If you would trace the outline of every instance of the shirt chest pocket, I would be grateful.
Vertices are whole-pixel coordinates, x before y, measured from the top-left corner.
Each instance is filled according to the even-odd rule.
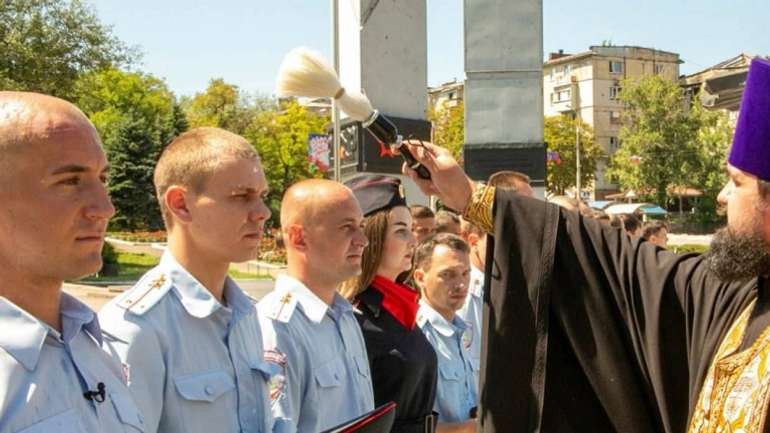
[[[144,432],[144,420],[137,406],[131,397],[127,394],[110,394],[110,399],[115,410],[119,420],[125,425],[131,426],[137,431]],[[134,430],[128,429],[129,432]]]
[[[450,364],[442,364],[439,368],[441,379],[443,381],[449,382],[453,384],[462,380],[464,374],[462,365],[455,363]]]
[[[204,402],[213,402],[226,393],[234,389],[235,385],[234,380],[223,371],[217,370],[207,372],[190,374],[176,377],[174,381],[177,391],[183,399],[191,401]]]
[[[62,433],[79,433],[84,431],[79,420],[78,415],[74,409],[71,409],[61,413],[44,419],[30,426],[16,432],[17,433],[49,433],[53,432]]]
[[[333,388],[338,387],[341,385],[344,373],[344,367],[340,358],[338,358],[316,368],[313,372],[316,384],[320,388]]]

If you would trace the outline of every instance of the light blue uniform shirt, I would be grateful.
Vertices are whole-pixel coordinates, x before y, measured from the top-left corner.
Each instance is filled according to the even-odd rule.
[[[475,378],[475,384],[478,390],[482,339],[483,315],[484,273],[472,265],[471,270],[469,289],[465,303],[462,308],[456,313],[465,323],[468,328],[463,336],[463,345],[469,350],[471,362]]]
[[[66,293],[62,293],[60,303],[61,333],[34,317],[5,298],[0,297],[0,433],[107,433],[120,432],[133,433],[145,431],[142,418],[126,385],[120,362],[102,337],[96,314],[85,305]],[[83,396],[86,391],[97,390],[100,382],[105,385],[105,398],[103,402],[89,401]]]
[[[228,306],[223,305],[166,251],[158,266],[150,271],[131,289],[105,306],[99,314],[106,337],[113,338],[120,355],[129,370],[129,386],[145,416],[148,433],[159,431],[165,433],[232,433],[241,432],[268,433],[272,427],[267,386],[271,367],[263,361],[262,340],[255,304],[229,277],[225,280],[224,297]]]
[[[463,345],[463,335],[467,328],[464,321],[456,315],[450,323],[426,303],[421,302],[417,319],[417,323],[435,350],[438,360],[439,371],[434,409],[438,414],[438,422],[454,423],[470,420],[470,410],[477,405],[477,391],[469,353]]]
[[[365,344],[360,327],[354,316],[353,308],[349,302],[339,295],[335,295],[333,305],[329,306],[296,279],[283,275],[278,277],[274,290],[258,303],[264,338],[265,359],[274,364],[280,371],[271,384],[272,407],[276,422],[276,433],[317,433],[364,414],[374,408],[373,393]]]

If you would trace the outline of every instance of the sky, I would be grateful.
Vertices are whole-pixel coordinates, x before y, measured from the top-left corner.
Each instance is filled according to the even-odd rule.
[[[252,94],[269,95],[274,94],[275,76],[284,54],[296,46],[308,46],[331,58],[331,0],[227,0],[207,1],[185,0],[88,0],[103,23],[112,26],[114,34],[129,45],[137,46],[143,54],[139,69],[165,79],[170,88],[179,95],[192,95],[205,89],[210,79],[220,77]],[[679,53],[683,62],[679,71],[685,75],[706,68],[741,53],[770,55],[769,0],[648,0],[644,2],[609,0],[570,1],[564,0],[543,0],[544,54],[562,49],[569,53],[586,51],[589,46],[609,41],[616,45],[644,46]],[[456,79],[463,80],[463,0],[427,0],[428,82],[431,86]],[[350,7],[353,0],[339,0],[341,7]],[[416,0],[382,0],[387,1],[420,1]]]

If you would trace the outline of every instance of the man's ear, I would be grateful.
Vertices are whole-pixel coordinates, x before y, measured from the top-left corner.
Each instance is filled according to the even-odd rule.
[[[468,245],[472,248],[476,246],[480,239],[480,237],[477,233],[471,232],[472,233],[468,233],[467,238],[466,240]]]
[[[424,285],[426,274],[424,270],[420,267],[416,267],[414,270],[413,274],[413,278],[415,282],[422,293]]]
[[[299,251],[307,251],[307,241],[304,228],[298,224],[291,224],[285,229],[284,234],[285,239],[284,240],[286,246]]]
[[[168,188],[164,195],[165,206],[173,216],[174,220],[184,223],[189,223],[192,221],[192,217],[188,207],[188,198],[189,196],[187,190],[181,186],[174,185]]]

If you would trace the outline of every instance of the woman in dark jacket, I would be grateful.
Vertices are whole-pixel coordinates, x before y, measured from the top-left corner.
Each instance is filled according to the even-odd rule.
[[[392,401],[397,403],[393,433],[432,433],[436,427],[433,412],[437,375],[437,360],[435,352],[416,323],[419,294],[403,282],[408,279],[415,242],[411,229],[412,222],[399,179],[385,176],[362,176],[346,182],[358,199],[365,217],[365,232],[370,242],[363,252],[361,275],[345,283],[340,292],[358,308],[357,318],[361,326],[367,348],[376,406]]]

